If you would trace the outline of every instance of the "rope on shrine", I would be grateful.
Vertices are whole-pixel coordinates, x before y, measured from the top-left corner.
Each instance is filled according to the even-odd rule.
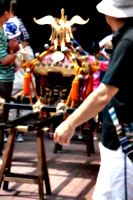
[[[56,108],[56,113],[54,114],[59,113],[63,113],[63,118],[66,118],[67,112],[67,107],[65,103],[62,102],[58,103],[58,104]],[[40,98],[32,107],[33,109],[33,113],[38,112],[40,113],[41,116],[42,108],[44,105],[41,101]]]
[[[56,108],[56,113],[63,113],[63,119],[66,119],[67,115],[67,107],[65,103],[62,102],[58,103],[58,104]]]
[[[33,110],[33,113],[38,112],[41,114],[42,111],[41,110],[44,105],[41,101],[40,99],[32,106]]]
[[[14,101],[17,102],[17,101],[19,97],[22,102],[24,96],[23,95],[23,91],[20,92],[13,96]]]

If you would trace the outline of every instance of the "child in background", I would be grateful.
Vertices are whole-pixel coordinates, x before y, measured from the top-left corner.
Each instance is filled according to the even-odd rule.
[[[99,47],[100,49],[98,55],[99,53],[99,57],[98,60],[100,60],[100,68],[96,73],[95,72],[93,76],[94,78],[94,90],[99,86],[102,79],[106,72],[108,67],[108,63],[110,56],[111,51],[113,47],[112,44],[111,39],[112,41],[113,34],[112,34],[110,35],[109,35],[102,39],[99,43]],[[100,139],[99,134],[99,130],[101,133],[103,120],[103,115],[102,111],[100,112],[99,112],[95,119],[96,124],[95,127],[94,131],[94,135],[93,139],[95,140],[99,140]]]
[[[3,26],[6,21],[10,18],[10,8],[11,10],[10,0],[0,0],[0,97],[4,99],[5,99],[6,102],[10,102],[10,98],[12,90],[13,83],[14,77],[14,67],[13,63],[16,57],[17,57],[17,53],[9,54],[8,53],[8,48],[10,52],[11,48],[13,50],[19,50],[19,46],[17,41],[15,39],[13,43],[12,41],[8,43],[7,44],[7,39],[4,32]],[[2,159],[1,159],[4,143],[4,131],[2,130],[0,130],[0,166],[2,163]],[[0,114],[0,123],[4,122],[8,120],[8,115],[9,111],[8,109],[4,109],[4,112]]]
[[[30,45],[30,37],[26,28],[23,23],[21,19],[16,16],[18,16],[17,1],[15,0],[11,0],[11,10],[10,19],[5,23],[3,27],[4,27],[4,30],[8,40],[13,39],[11,38],[16,38],[18,40],[19,44],[23,44],[23,47],[27,47],[25,46]]]
[[[13,84],[12,97],[23,90],[23,85],[24,73],[23,69],[19,66],[19,61],[22,55],[22,49],[23,49],[27,52],[26,57],[29,61],[33,60],[34,59],[34,55],[33,51],[30,46],[30,37],[26,28],[23,23],[21,19],[17,17],[18,15],[17,2],[16,0],[12,0],[11,3],[11,14],[10,18],[4,25],[4,30],[8,40],[11,41],[9,40],[16,38],[19,43],[20,49],[18,52],[18,56],[16,60],[15,59],[15,64],[16,64],[18,69],[16,73],[15,74],[15,78]],[[9,113],[9,120],[12,120],[19,116],[21,116],[25,114],[28,114],[28,112],[29,111],[12,109]],[[23,142],[24,140],[24,135],[22,132],[18,132],[16,136],[16,141],[19,142]],[[5,133],[4,138],[5,143],[7,140],[8,133]],[[29,103],[28,98],[24,98],[26,99],[26,102],[24,103]],[[33,76],[33,81],[35,85],[35,80]],[[33,95],[33,89],[32,92],[32,97]],[[11,51],[10,53],[12,53]]]

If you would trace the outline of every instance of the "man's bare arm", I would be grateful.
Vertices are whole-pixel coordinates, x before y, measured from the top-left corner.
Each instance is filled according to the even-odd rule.
[[[14,62],[15,58],[17,57],[17,53],[12,53],[14,54],[8,54],[8,55],[5,59],[1,60],[1,63],[4,65],[9,65]]]

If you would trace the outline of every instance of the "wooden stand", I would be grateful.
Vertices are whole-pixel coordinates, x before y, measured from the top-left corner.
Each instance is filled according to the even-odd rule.
[[[33,184],[37,184],[39,189],[39,200],[43,200],[44,199],[43,180],[45,180],[45,184],[46,190],[47,195],[51,195],[51,189],[50,184],[48,171],[46,157],[45,149],[44,144],[44,136],[43,138],[44,129],[32,132],[36,133],[37,143],[37,153],[38,159],[37,163],[38,171],[38,176],[32,175],[28,175],[12,173],[10,172],[12,160],[13,153],[16,135],[16,131],[27,132],[28,132],[27,127],[28,126],[18,126],[18,127],[10,129],[10,132],[6,146],[4,154],[3,159],[2,165],[0,171],[0,189],[3,181],[3,188],[4,190],[8,190],[8,183],[11,182],[26,183]]]

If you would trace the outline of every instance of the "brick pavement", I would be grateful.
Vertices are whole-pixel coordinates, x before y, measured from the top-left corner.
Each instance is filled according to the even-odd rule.
[[[57,154],[53,154],[54,143],[52,140],[48,140],[45,135],[45,146],[47,158],[48,168],[49,172],[52,195],[48,196],[44,193],[44,199],[55,200],[53,199],[64,200],[75,200],[73,199],[82,200],[90,200],[94,189],[98,171],[100,162],[100,158],[98,146],[98,142],[96,141],[94,142],[95,148],[96,153],[89,157],[86,156],[86,146],[78,144],[70,144],[70,146],[64,147],[62,151],[58,152]],[[14,155],[14,161],[12,162],[12,166],[11,171],[13,172],[27,174],[37,174],[37,164],[36,139],[35,135],[31,134],[25,134],[25,142],[21,143],[15,143],[15,147],[13,157]],[[38,185],[25,184],[13,183],[9,182],[9,191],[0,190],[0,200],[38,200]],[[45,187],[44,183],[44,192],[46,192]]]

